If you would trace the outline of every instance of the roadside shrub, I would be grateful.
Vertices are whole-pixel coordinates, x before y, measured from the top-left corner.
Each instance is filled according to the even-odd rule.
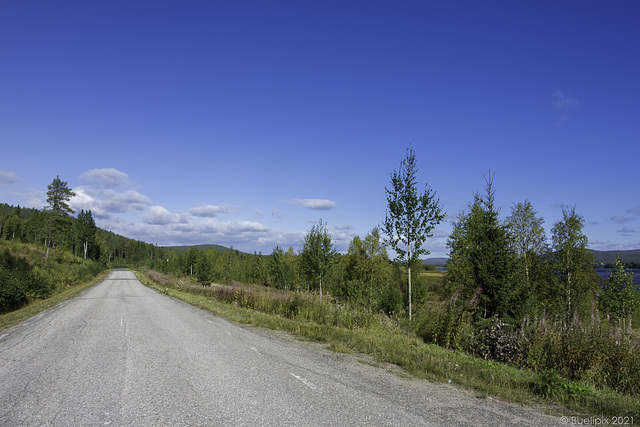
[[[423,304],[417,311],[412,326],[413,332],[420,337],[427,343],[433,343],[448,348],[453,348],[460,349],[463,338],[463,331],[468,320],[465,312],[456,307],[454,299],[446,302],[434,301],[428,304]]]
[[[381,312],[388,316],[391,316],[401,310],[403,306],[403,298],[402,294],[396,287],[392,286],[386,286],[381,293],[378,303],[378,307]]]
[[[0,312],[7,312],[18,308],[27,303],[30,298],[44,298],[50,296],[54,287],[52,283],[30,265],[24,257],[12,255],[7,248],[0,253]]]
[[[519,338],[517,332],[513,326],[506,323],[497,317],[497,315],[492,318],[484,321],[477,328],[477,333],[473,334],[467,343],[467,352],[487,360],[491,360],[505,363],[516,364],[521,356]]]
[[[5,268],[0,266],[0,313],[7,312],[18,308],[25,304],[28,301],[25,287],[12,272]]]

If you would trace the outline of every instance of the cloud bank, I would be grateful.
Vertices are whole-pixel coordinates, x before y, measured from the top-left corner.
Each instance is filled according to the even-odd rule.
[[[298,198],[291,200],[293,204],[299,205],[305,208],[315,210],[327,210],[336,209],[338,206],[336,202],[326,199],[302,199]]]

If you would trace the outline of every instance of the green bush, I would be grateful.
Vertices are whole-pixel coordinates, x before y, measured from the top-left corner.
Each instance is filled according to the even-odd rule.
[[[383,312],[386,316],[391,316],[401,310],[403,306],[403,298],[402,294],[396,287],[392,286],[386,286],[381,293],[378,303],[379,310]]]
[[[516,364],[521,357],[520,342],[518,334],[514,327],[504,322],[496,316],[492,318],[479,322],[476,328],[477,331],[467,343],[467,352],[487,360],[491,360],[505,363]]]
[[[5,268],[0,266],[0,313],[7,312],[18,308],[25,304],[28,301],[26,293],[26,288],[20,280],[19,281],[14,273]]]

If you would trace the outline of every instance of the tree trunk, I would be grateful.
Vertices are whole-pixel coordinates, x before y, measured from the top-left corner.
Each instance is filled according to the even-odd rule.
[[[409,319],[411,322],[412,316],[412,294],[411,275],[411,271],[410,262],[408,265],[408,287],[409,307]]]
[[[409,311],[409,319],[411,322],[412,318],[412,297],[411,274],[411,247],[409,241],[407,244],[407,256],[408,278],[408,289]],[[408,239],[409,234],[407,231],[407,241]]]

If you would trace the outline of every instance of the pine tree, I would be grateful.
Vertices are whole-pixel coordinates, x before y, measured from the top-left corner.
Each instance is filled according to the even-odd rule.
[[[74,212],[68,205],[69,200],[77,194],[67,187],[67,182],[60,180],[59,176],[57,176],[48,187],[47,196],[47,201],[48,205],[46,209],[60,216],[68,216]]]
[[[71,240],[71,223],[69,215],[75,212],[68,206],[68,201],[75,196],[75,192],[68,188],[67,182],[63,181],[57,176],[48,187],[47,196],[47,205],[44,210],[49,213],[49,217],[45,226],[45,231],[47,251],[46,257],[48,258],[49,248],[52,241],[60,245],[65,246],[69,244]]]

